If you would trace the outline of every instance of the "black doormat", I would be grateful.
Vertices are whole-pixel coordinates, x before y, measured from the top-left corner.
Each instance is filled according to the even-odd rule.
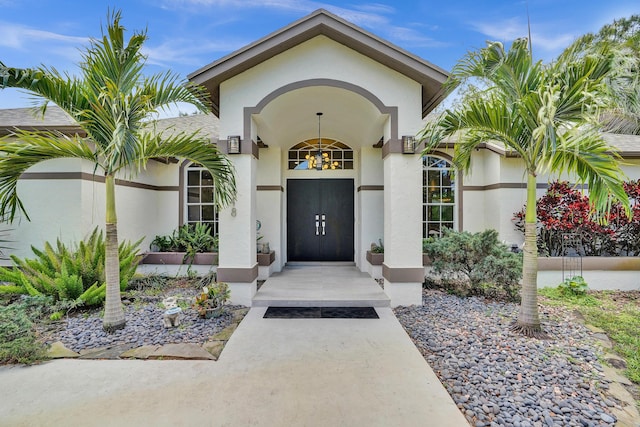
[[[347,319],[379,319],[378,315],[373,307],[275,307],[271,306],[267,308],[264,318],[296,319],[305,318],[324,318]]]

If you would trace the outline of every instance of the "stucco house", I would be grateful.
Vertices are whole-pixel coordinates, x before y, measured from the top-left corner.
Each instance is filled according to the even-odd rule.
[[[472,173],[463,177],[451,166],[451,143],[423,158],[413,138],[423,126],[425,117],[442,101],[446,71],[326,11],[321,9],[188,75],[188,79],[207,88],[212,100],[212,114],[181,117],[157,121],[158,128],[202,129],[232,161],[236,169],[238,194],[235,204],[217,213],[206,171],[178,159],[156,160],[133,180],[124,176],[116,183],[120,238],[135,239],[145,236],[145,248],[156,234],[167,234],[183,223],[207,222],[221,238],[217,277],[231,285],[233,303],[251,305],[259,274],[268,275],[294,263],[346,263],[384,279],[384,289],[393,305],[420,304],[423,278],[422,238],[440,233],[442,227],[473,231],[495,228],[505,242],[522,243],[522,236],[514,229],[511,218],[526,202],[524,170],[518,158],[490,141],[474,154]],[[32,220],[14,223],[9,237],[14,243],[13,253],[28,257],[30,245],[41,245],[43,241],[80,239],[104,220],[103,179],[93,174],[92,166],[79,160],[59,160],[46,162],[24,174],[18,186]],[[77,133],[73,121],[53,107],[42,121],[24,109],[0,111],[0,136],[16,128],[37,128]],[[640,177],[640,141],[638,137],[608,136],[627,161],[624,167],[630,177]],[[256,251],[258,233],[276,256],[265,272],[259,270]],[[378,274],[366,257],[372,242],[384,241],[384,261]],[[540,192],[544,191],[549,178],[540,176]]]

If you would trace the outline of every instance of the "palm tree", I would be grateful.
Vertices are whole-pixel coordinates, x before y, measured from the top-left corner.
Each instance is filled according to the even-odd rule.
[[[489,42],[485,48],[468,54],[456,64],[451,74],[448,90],[476,79],[484,90],[471,91],[463,103],[448,109],[422,130],[420,137],[426,141],[423,155],[434,149],[447,138],[458,137],[454,147],[454,164],[463,171],[469,171],[473,154],[480,144],[491,141],[501,144],[509,151],[518,155],[522,160],[527,177],[527,193],[523,271],[522,299],[518,317],[511,329],[529,336],[543,335],[537,306],[536,183],[538,174],[568,172],[576,174],[579,180],[588,184],[591,200],[597,209],[606,210],[612,196],[622,201],[628,207],[628,201],[622,186],[622,173],[615,155],[599,134],[597,124],[598,114],[606,88],[604,79],[611,67],[610,55],[605,52],[580,56],[579,60],[569,54],[563,55],[550,65],[532,61],[527,39],[516,39],[507,53],[500,42]]]
[[[603,48],[611,49],[614,53],[614,70],[607,79],[613,100],[612,106],[602,113],[601,119],[605,131],[615,133],[640,135],[640,15],[633,15],[628,18],[622,18],[605,25],[596,33],[587,33],[576,40],[569,49],[576,55],[582,55]]]
[[[150,126],[145,126],[151,114],[176,102],[190,103],[203,112],[208,111],[203,90],[186,84],[171,72],[145,77],[143,71],[146,58],[141,51],[147,32],[134,33],[125,44],[125,29],[120,23],[121,15],[118,11],[109,14],[107,27],[100,39],[92,40],[82,57],[80,77],[63,76],[53,68],[17,69],[0,64],[0,88],[13,87],[25,89],[43,99],[42,110],[44,114],[48,100],[52,101],[70,115],[86,133],[86,137],[67,137],[59,134],[23,131],[16,131],[11,139],[3,139],[0,144],[0,214],[6,214],[12,222],[19,210],[29,218],[17,193],[17,183],[22,173],[37,163],[56,158],[75,158],[84,159],[95,164],[96,169],[104,173],[106,194],[106,296],[103,326],[108,332],[124,327],[125,319],[120,298],[117,223],[115,197],[115,179],[118,174],[135,175],[153,158],[179,157],[193,161],[210,170],[214,179],[217,200],[222,207],[228,204],[235,198],[235,180],[232,165],[206,138],[196,133],[176,133],[166,136],[152,132]]]

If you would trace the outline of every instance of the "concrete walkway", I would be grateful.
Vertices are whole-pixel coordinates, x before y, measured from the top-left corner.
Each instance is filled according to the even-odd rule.
[[[377,308],[381,319],[262,319],[266,308],[252,308],[230,340],[218,361],[59,360],[32,367],[0,367],[0,426],[46,426],[50,425],[87,426],[367,426],[468,426],[465,420],[430,368],[413,345],[389,308]]]

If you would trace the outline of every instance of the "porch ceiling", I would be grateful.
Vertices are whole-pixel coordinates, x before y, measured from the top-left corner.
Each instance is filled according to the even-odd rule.
[[[257,133],[263,142],[271,146],[277,146],[288,148],[297,143],[309,139],[318,137],[318,123],[317,112],[322,112],[321,127],[321,136],[342,141],[354,149],[375,144],[382,136],[387,115],[381,113],[370,101],[359,95],[344,89],[322,86],[324,87],[308,87],[287,92],[270,102],[260,113],[252,116],[257,126]]]

